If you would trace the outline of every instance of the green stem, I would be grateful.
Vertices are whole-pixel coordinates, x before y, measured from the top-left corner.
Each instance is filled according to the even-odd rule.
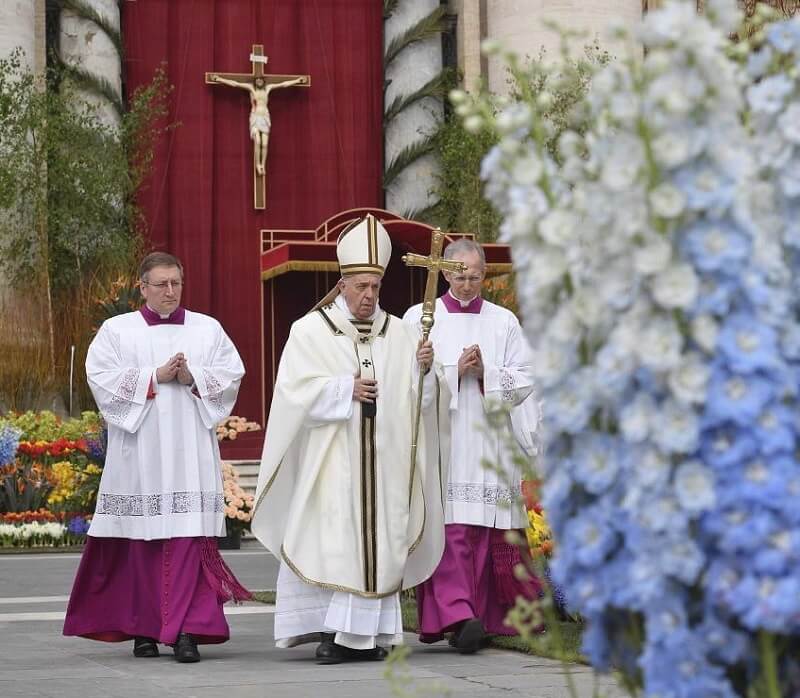
[[[762,675],[767,698],[781,698],[780,686],[778,678],[777,661],[773,635],[768,632],[761,630],[758,637]]]

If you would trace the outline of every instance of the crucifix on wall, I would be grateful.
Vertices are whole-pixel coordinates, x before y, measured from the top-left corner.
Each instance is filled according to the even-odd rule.
[[[271,123],[268,105],[269,95],[272,90],[291,87],[309,87],[311,83],[310,75],[289,75],[267,74],[263,71],[269,58],[263,53],[263,45],[253,45],[250,60],[253,66],[251,73],[233,73],[211,72],[205,73],[205,83],[213,85],[223,85],[246,90],[250,93],[251,109],[249,119],[250,136],[253,141],[254,203],[255,209],[265,209],[266,195],[266,164]]]

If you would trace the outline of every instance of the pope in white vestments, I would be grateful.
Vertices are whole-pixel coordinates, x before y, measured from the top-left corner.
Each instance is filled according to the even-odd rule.
[[[224,599],[247,597],[218,554],[215,537],[225,534],[221,465],[215,426],[232,411],[244,370],[236,349],[216,319],[180,307],[183,273],[181,262],[167,253],[151,253],[140,266],[141,289],[147,303],[138,311],[116,316],[104,322],[88,349],[86,368],[90,388],[109,429],[106,460],[87,541],[69,603],[64,633],[108,641],[134,640],[135,657],[158,657],[158,643],[173,645],[176,658],[182,662],[199,661],[198,644],[226,642],[230,633],[221,608]]]
[[[503,622],[508,610],[514,605],[517,594],[533,599],[541,589],[536,581],[521,582],[514,576],[514,567],[528,557],[528,552],[504,541],[506,530],[519,530],[524,541],[527,516],[521,495],[521,481],[524,475],[504,440],[513,436],[524,453],[533,456],[539,420],[539,404],[533,393],[530,350],[524,339],[519,322],[511,312],[479,296],[485,273],[485,257],[481,246],[464,238],[448,245],[443,256],[465,263],[468,269],[464,273],[444,272],[451,289],[437,301],[431,338],[450,390],[451,455],[446,494],[446,546],[440,565],[430,579],[416,589],[421,641],[436,642],[452,631],[451,643],[464,654],[479,650],[485,633],[508,635],[517,633]],[[489,415],[500,410],[508,410],[508,431],[498,431]],[[416,305],[405,312],[404,321],[419,327],[422,306]]]
[[[378,306],[379,285],[392,250],[388,234],[371,214],[345,229],[338,239],[337,253],[343,277],[332,292],[313,310],[293,324],[280,361],[267,430],[251,531],[281,560],[277,586],[275,638],[279,648],[320,641],[316,656],[324,663],[384,658],[384,646],[403,642],[399,590],[419,584],[433,572],[443,551],[443,496],[447,459],[447,427],[438,435],[439,407],[445,417],[449,397],[445,384],[436,375],[430,343],[420,344],[419,333]],[[423,409],[416,462],[411,462],[412,429],[420,368],[424,372]]]

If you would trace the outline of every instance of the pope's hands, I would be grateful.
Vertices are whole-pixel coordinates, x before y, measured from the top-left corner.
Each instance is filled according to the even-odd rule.
[[[458,373],[459,379],[465,375],[472,375],[478,378],[482,378],[484,372],[484,368],[482,360],[482,355],[479,346],[476,344],[465,348],[458,362]]]
[[[420,341],[417,348],[416,357],[421,370],[425,373],[427,373],[432,365],[434,358],[434,352],[432,342],[428,340],[424,342]]]
[[[176,379],[183,385],[190,385],[194,382],[191,374],[188,368],[188,364],[184,355],[179,352],[173,356],[162,366],[157,368],[156,373],[156,378],[159,384],[163,384],[171,382]]]
[[[378,395],[377,385],[377,381],[373,379],[362,378],[357,375],[354,380],[353,393],[353,399],[360,402],[369,403],[374,403]]]

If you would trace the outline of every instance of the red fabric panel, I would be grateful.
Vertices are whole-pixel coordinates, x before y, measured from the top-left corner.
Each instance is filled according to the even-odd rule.
[[[183,299],[187,308],[216,316],[236,343],[247,370],[235,412],[253,419],[263,419],[263,396],[262,336],[272,330],[262,325],[259,230],[263,228],[313,229],[330,216],[344,209],[382,205],[382,3],[370,0],[135,0],[123,3],[124,69],[127,93],[151,79],[156,68],[163,63],[172,86],[170,121],[181,123],[158,144],[152,180],[141,196],[153,248],[173,251],[185,262],[187,278]],[[204,84],[205,71],[250,73],[249,52],[255,43],[263,44],[268,58],[267,73],[311,74],[311,87],[276,90],[269,96],[272,125],[267,166],[267,210],[253,210],[252,144],[248,131],[249,99],[246,91]],[[309,297],[282,296],[280,301],[290,303],[280,314],[293,319],[309,308]]]

